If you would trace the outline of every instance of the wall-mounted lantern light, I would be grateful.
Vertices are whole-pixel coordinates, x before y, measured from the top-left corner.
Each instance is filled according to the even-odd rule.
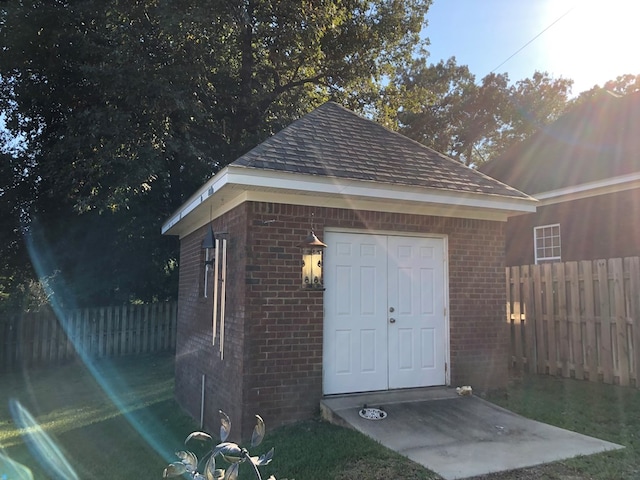
[[[208,295],[208,286],[209,268],[214,266],[215,262],[216,254],[216,240],[215,235],[211,226],[210,226],[202,242],[202,248],[205,252],[204,269],[204,287],[203,296],[206,298]]]
[[[210,227],[205,236],[202,243],[202,247],[205,251],[205,266],[213,266],[214,262],[214,255],[210,255],[212,249],[215,253],[216,244],[215,240],[216,240],[214,232],[212,227]]]
[[[311,229],[311,232],[299,246],[302,250],[302,287],[308,289],[315,289],[324,290],[323,279],[323,252],[327,245],[320,241]]]

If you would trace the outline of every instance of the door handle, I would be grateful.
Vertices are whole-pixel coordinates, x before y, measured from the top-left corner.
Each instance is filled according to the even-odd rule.
[[[391,323],[395,323],[396,321],[396,319],[394,318],[390,318],[389,321]]]

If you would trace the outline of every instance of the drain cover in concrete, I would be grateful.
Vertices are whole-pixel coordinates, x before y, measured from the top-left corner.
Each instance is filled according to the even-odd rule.
[[[364,406],[359,412],[359,416],[365,419],[370,420],[382,420],[387,418],[387,414],[384,410],[377,408],[373,408]]]

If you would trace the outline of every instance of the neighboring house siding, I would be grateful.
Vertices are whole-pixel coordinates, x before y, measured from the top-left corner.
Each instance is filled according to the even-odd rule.
[[[507,223],[506,260],[508,266],[534,264],[533,228],[539,225],[560,224],[562,248],[562,261],[572,261],[633,256],[640,255],[640,188],[626,191],[538,207],[537,213],[511,217]]]
[[[205,422],[207,428],[216,429],[219,424],[217,410],[226,410],[239,428],[233,431],[248,437],[254,422],[253,414],[260,414],[271,427],[311,417],[318,411],[322,390],[323,292],[300,289],[300,250],[298,245],[309,232],[312,214],[316,232],[322,240],[325,228],[448,235],[448,252],[451,382],[453,386],[469,384],[479,391],[505,386],[507,378],[508,341],[505,321],[504,256],[505,224],[500,222],[267,203],[246,202],[213,222],[214,231],[228,231],[229,245],[225,358],[220,362],[216,347],[211,347],[211,300],[199,297],[202,272],[200,245],[205,233],[204,227],[181,240],[179,332],[176,359],[176,395],[180,404],[196,418],[200,416],[200,381],[202,373],[207,375]]]

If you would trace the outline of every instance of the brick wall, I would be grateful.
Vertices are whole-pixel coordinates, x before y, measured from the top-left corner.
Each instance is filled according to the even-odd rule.
[[[184,238],[181,245],[180,290],[177,383],[179,402],[195,416],[199,416],[199,385],[201,373],[208,371],[215,388],[208,392],[207,412],[213,412],[210,422],[217,432],[217,408],[233,412],[232,421],[240,420],[244,439],[251,433],[254,413],[259,413],[270,427],[313,416],[318,410],[322,389],[323,292],[300,289],[300,250],[297,246],[308,233],[313,213],[317,235],[322,239],[325,227],[448,235],[449,268],[451,379],[453,385],[470,384],[478,391],[504,386],[507,378],[508,343],[506,325],[503,321],[505,304],[504,253],[504,223],[496,222],[266,203],[248,202],[214,222],[214,229],[228,229],[230,246],[228,296],[234,295],[233,308],[228,310],[225,360],[221,363],[210,353],[210,308],[207,302],[193,296],[198,280],[194,272],[200,268],[192,259],[197,256],[204,229]],[[180,391],[184,386],[191,390],[188,395]]]
[[[208,283],[208,296],[204,298],[204,255],[201,245],[208,225],[181,239],[178,320],[176,354],[176,398],[179,404],[196,419],[200,419],[202,375],[205,374],[205,428],[215,435],[219,428],[218,410],[224,410],[232,419],[232,438],[239,440],[241,434],[243,393],[242,388],[245,309],[245,279],[247,219],[246,210],[248,205],[244,204],[211,223],[218,239],[227,238],[227,266],[224,359],[220,359],[219,347],[221,338],[216,337],[216,344],[212,345],[213,281],[211,272]]]

